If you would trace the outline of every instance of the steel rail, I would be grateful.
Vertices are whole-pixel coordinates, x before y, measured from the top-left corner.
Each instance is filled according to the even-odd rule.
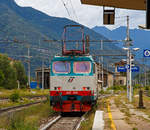
[[[81,122],[85,119],[85,115],[86,116],[88,112],[85,113],[85,114],[80,117],[76,116],[74,117],[63,117],[59,115],[58,117],[57,115],[57,117],[46,124],[45,125],[44,127],[39,130],[49,130],[54,129],[51,127],[56,127],[53,125],[58,125],[58,129],[61,129],[59,128],[60,124],[65,125],[64,122],[65,121],[67,121],[66,123],[69,121],[67,120],[71,121],[69,120],[76,120],[71,122],[73,123],[71,124],[69,123],[69,126],[72,125],[72,128],[69,130],[75,130],[79,129]],[[66,124],[66,128],[67,126],[68,124]],[[68,119],[66,118],[70,118]]]
[[[43,40],[46,42],[82,42],[87,40]],[[110,43],[119,42],[128,42],[125,40],[89,40],[89,42],[112,42]],[[114,43],[117,44],[119,43]]]
[[[18,109],[27,107],[41,103],[44,101],[47,101],[45,100],[41,100],[43,101],[39,101],[31,103],[21,105],[17,106],[9,107],[5,108],[1,108],[0,110],[0,114],[1,114],[5,112],[10,112],[12,110],[17,111]]]
[[[45,95],[42,95],[38,96],[24,96],[20,98],[26,98],[30,99],[37,98],[43,98],[48,96]],[[7,97],[0,97],[0,101],[7,100],[11,99],[9,97],[5,98]]]

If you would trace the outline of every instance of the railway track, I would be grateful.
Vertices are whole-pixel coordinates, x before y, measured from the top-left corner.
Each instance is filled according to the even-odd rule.
[[[42,128],[39,130],[77,130],[80,126],[81,121],[85,119],[84,118],[86,114],[82,115],[84,114],[80,115],[82,114],[74,114],[72,115],[58,116],[52,119]]]
[[[31,103],[21,105],[17,106],[16,106],[5,108],[0,109],[0,115],[6,113],[14,112],[20,110],[24,108],[26,108],[33,105],[39,104],[44,101],[46,100],[41,100],[43,101],[39,101]]]
[[[39,96],[34,96],[28,97],[30,96],[24,96],[20,98],[23,98],[33,99],[38,98],[43,98],[48,97],[46,95],[43,95]],[[9,101],[11,99],[7,98],[2,98],[1,96],[0,101]]]

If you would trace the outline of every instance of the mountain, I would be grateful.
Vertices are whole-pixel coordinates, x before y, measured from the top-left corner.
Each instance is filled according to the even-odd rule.
[[[102,34],[106,37],[112,39],[112,38],[111,34],[112,36],[111,30],[110,30],[104,26],[94,26],[96,27],[92,28],[94,31],[100,34]]]
[[[146,30],[136,29],[130,29],[129,34],[130,32],[130,37],[133,41],[133,47],[137,47],[140,48],[140,51],[134,54],[138,55],[137,56],[137,58],[142,58],[143,56],[143,50],[145,49],[149,49],[150,51],[150,31]],[[93,30],[99,33],[105,35],[103,36],[108,37],[113,40],[124,40],[126,37],[126,27],[122,26],[113,30],[109,30],[108,28],[101,26],[97,27],[99,26],[97,26],[93,28]],[[150,64],[150,61],[149,61],[146,62]],[[146,59],[148,60],[148,58]]]
[[[48,66],[52,57],[56,54],[61,53],[61,43],[51,42],[44,42],[44,39],[57,40],[63,39],[62,38],[63,28],[65,25],[72,24],[80,24],[65,18],[52,17],[45,14],[37,10],[30,7],[22,7],[18,6],[14,0],[1,0],[0,9],[0,39],[1,41],[5,40],[9,40],[16,39],[22,42],[18,43],[11,42],[9,43],[5,42],[1,42],[0,52],[2,53],[6,53],[11,57],[18,60],[22,60],[24,62],[26,69],[28,60],[25,58],[28,53],[27,46],[30,47],[30,55],[32,56],[31,61],[31,73],[33,77],[34,75],[34,70],[42,65],[42,60],[44,59],[46,67],[47,66]],[[85,35],[90,35],[90,39],[93,40],[108,40],[106,37],[86,27],[85,28]],[[114,45],[115,44],[105,43],[103,48],[106,50],[110,50],[110,48],[116,50],[116,49],[120,52],[120,48]],[[100,48],[100,42],[92,42],[90,48],[91,52],[95,52],[95,50],[99,50]],[[77,34],[72,36],[78,37],[78,32]]]

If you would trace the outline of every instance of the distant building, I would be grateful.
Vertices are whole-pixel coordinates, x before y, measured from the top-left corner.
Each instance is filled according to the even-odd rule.
[[[98,63],[97,62],[97,67],[98,81],[98,87],[101,88],[102,88],[102,83],[103,85],[103,87],[109,87],[113,86],[114,82],[114,73],[104,68],[103,69],[103,73],[102,70],[102,65]],[[102,82],[102,78],[103,76],[103,80]]]
[[[120,86],[124,85],[122,86],[126,85],[127,80],[126,73],[127,72],[117,72],[117,66],[125,66],[126,64],[126,62],[122,61],[115,63],[115,70],[114,81],[114,85],[122,85]]]
[[[50,68],[44,68],[44,89],[49,89],[50,83]],[[36,74],[35,73],[36,77],[37,84],[41,89],[42,87],[42,68],[39,68],[35,70],[35,72]]]

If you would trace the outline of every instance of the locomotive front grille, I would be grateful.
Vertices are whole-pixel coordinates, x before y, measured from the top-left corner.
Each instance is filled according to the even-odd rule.
[[[73,100],[77,100],[76,96],[68,96],[68,100],[75,101]]]

